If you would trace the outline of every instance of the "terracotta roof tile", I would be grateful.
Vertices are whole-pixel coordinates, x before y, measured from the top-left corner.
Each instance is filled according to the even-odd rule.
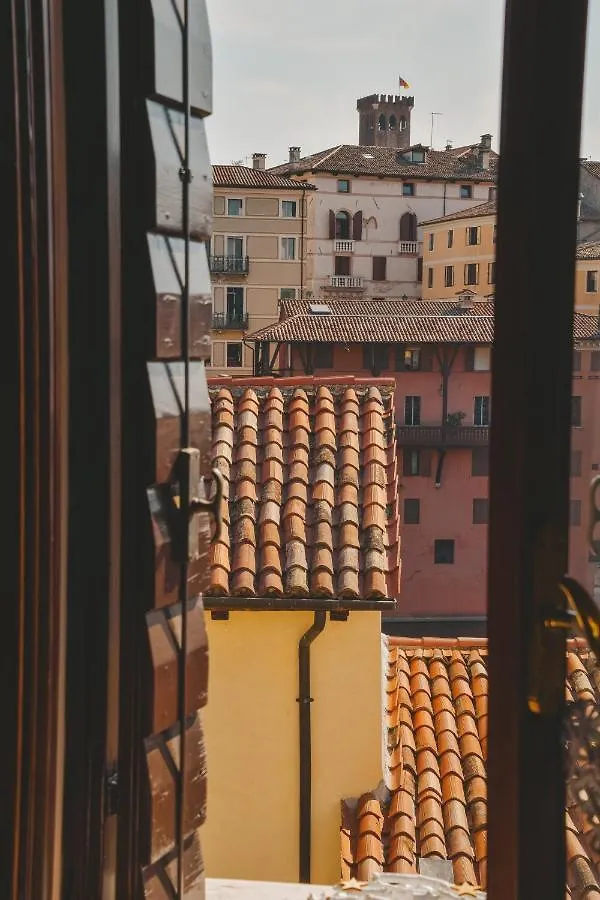
[[[452,221],[456,219],[466,219],[486,216],[489,215],[495,215],[497,210],[497,205],[495,200],[483,203],[449,214],[445,216],[422,221],[419,224],[424,226]]]
[[[213,187],[229,187],[285,189],[297,191],[302,188],[315,191],[315,186],[304,182],[300,184],[292,179],[279,175],[267,170],[256,169],[239,165],[214,165],[212,169],[213,173]]]
[[[576,258],[582,260],[600,260],[600,242],[585,242],[578,244],[576,252]]]
[[[387,799],[376,802],[370,794],[370,805],[352,808],[344,803],[344,870],[349,877],[363,871],[416,872],[419,857],[432,856],[451,860],[455,883],[479,884],[485,890],[487,882],[487,796],[485,763],[487,735],[487,641],[483,639],[388,638],[384,721],[387,728]],[[593,845],[591,825],[567,788],[566,824],[568,894],[577,900],[600,896],[600,855]],[[568,641],[566,696],[596,705],[600,700],[600,669],[584,641]],[[369,830],[363,822],[376,820]]]
[[[389,497],[398,495],[393,422],[393,381],[386,379],[294,379],[210,380],[213,409],[213,462],[224,475],[227,501],[223,518],[226,526],[211,552],[211,594],[222,596],[274,596],[373,599],[397,596],[399,583],[399,528],[397,504],[389,504]]]

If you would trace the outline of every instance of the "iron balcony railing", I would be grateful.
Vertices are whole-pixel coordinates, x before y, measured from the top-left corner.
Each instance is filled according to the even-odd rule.
[[[210,272],[217,274],[221,273],[247,275],[249,271],[249,256],[244,256],[240,257],[234,256],[210,256]]]
[[[411,446],[434,447],[442,446],[469,447],[486,446],[489,441],[489,426],[472,426],[468,425],[452,426],[436,426],[422,425],[412,426],[400,425],[397,429],[397,436],[401,446]]]
[[[213,313],[212,328],[218,330],[247,330],[248,326],[248,314],[237,315],[239,314]]]

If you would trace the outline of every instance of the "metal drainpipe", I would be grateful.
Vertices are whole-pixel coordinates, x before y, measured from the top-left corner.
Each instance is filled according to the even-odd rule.
[[[299,776],[300,799],[299,820],[299,882],[304,883],[311,883],[312,795],[312,782],[311,705],[310,646],[325,627],[327,613],[323,611],[315,611],[313,623],[300,639],[298,646],[299,684],[299,695],[297,699],[299,706],[299,749],[300,753]]]

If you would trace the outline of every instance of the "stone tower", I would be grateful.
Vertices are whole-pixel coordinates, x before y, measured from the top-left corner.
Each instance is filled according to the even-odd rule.
[[[404,149],[410,146],[410,122],[411,114],[414,104],[414,98],[408,96],[386,95],[374,94],[357,100],[357,109],[359,113],[359,145],[368,146],[379,146]]]

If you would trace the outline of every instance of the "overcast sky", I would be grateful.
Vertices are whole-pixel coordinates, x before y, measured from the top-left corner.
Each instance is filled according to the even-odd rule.
[[[477,141],[482,133],[493,133],[493,146],[497,147],[504,0],[326,0],[208,0],[213,45],[215,113],[207,123],[212,162],[225,164],[242,160],[250,166],[252,152],[268,153],[267,166],[286,161],[289,145],[300,145],[304,155],[342,143],[358,143],[357,98],[373,93],[398,93],[398,75],[408,81],[415,99],[411,133],[412,142],[430,143],[431,111],[443,114],[435,118],[433,146],[440,149],[449,138],[456,146]],[[600,0],[592,0],[589,28],[582,155],[600,159]],[[553,123],[549,123],[547,139],[551,141]]]

